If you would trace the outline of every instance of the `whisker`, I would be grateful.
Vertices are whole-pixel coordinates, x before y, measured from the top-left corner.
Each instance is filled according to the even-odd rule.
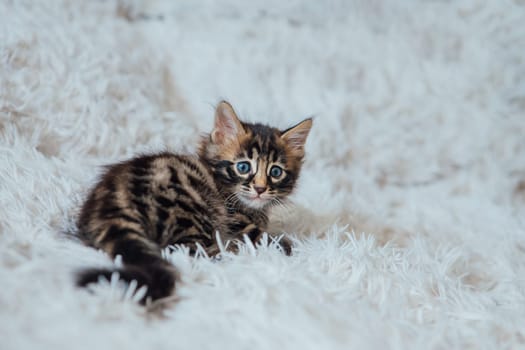
[[[283,210],[284,210],[286,216],[290,214],[292,209],[289,204],[289,203],[282,200],[276,197],[276,198],[273,199],[271,203],[273,207],[278,207]]]

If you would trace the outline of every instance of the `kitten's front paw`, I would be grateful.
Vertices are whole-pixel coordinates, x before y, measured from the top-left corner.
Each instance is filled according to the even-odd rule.
[[[278,243],[280,247],[287,256],[291,256],[292,254],[293,243],[290,239],[285,236],[282,236]]]

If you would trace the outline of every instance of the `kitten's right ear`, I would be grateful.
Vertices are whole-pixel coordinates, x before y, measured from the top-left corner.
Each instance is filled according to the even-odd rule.
[[[223,144],[237,139],[241,135],[245,133],[244,127],[242,125],[233,108],[229,103],[225,101],[221,101],[216,108],[214,129],[211,133],[211,139],[213,143],[218,144]]]

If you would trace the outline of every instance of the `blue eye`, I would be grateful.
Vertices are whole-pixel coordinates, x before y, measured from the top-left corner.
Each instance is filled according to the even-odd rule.
[[[270,171],[270,175],[275,178],[277,178],[281,176],[283,171],[281,167],[277,166],[273,166]]]
[[[251,167],[250,163],[246,161],[244,161],[237,163],[236,166],[237,169],[240,174],[246,174],[250,171]]]

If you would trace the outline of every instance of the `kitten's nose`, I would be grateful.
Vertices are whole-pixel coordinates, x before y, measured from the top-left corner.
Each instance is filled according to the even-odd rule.
[[[260,194],[266,191],[266,186],[254,186],[254,188],[258,195],[259,194]]]

